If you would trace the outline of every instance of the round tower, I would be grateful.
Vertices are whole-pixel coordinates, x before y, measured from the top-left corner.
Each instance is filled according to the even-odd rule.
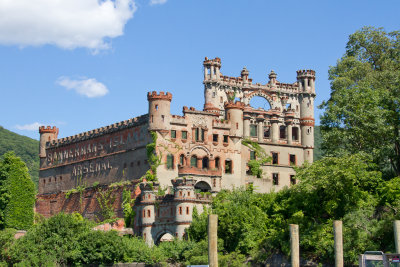
[[[175,223],[177,223],[176,230],[176,236],[181,239],[185,233],[185,229],[190,226],[186,224],[179,224],[184,222],[186,223],[192,221],[192,217],[194,204],[195,197],[196,199],[194,185],[195,187],[196,180],[190,177],[183,177],[181,178],[177,178],[171,181],[173,185],[174,190],[175,218]]]
[[[314,109],[315,87],[315,71],[311,70],[298,70],[297,73],[297,79],[299,83],[299,90],[300,116],[301,138],[302,145],[304,149],[304,161],[313,162],[314,136],[314,125],[315,121],[314,116]]]
[[[234,102],[236,103],[228,102],[225,103],[225,108],[227,119],[230,123],[231,124],[230,131],[230,136],[241,137],[243,136],[243,117],[244,103],[239,101]]]
[[[150,245],[154,243],[151,230],[152,226],[155,221],[155,200],[156,195],[155,193],[155,189],[147,183],[140,183],[140,188],[141,192],[140,196],[141,198],[140,202],[141,202],[140,208],[138,210],[138,217],[141,218],[142,232],[142,236],[146,243]]]
[[[206,57],[203,63],[204,69],[204,96],[205,100],[204,109],[205,111],[209,111],[217,113],[220,111],[219,106],[220,96],[218,92],[216,84],[221,78],[220,67],[221,69],[221,59],[217,57],[217,58],[213,59],[209,59]]]
[[[248,76],[249,78],[249,72],[246,67],[244,67],[241,72],[241,76],[243,83],[244,84],[245,84],[249,83]]]
[[[154,91],[152,92],[148,92],[147,98],[149,103],[149,130],[168,130],[169,128],[171,118],[170,109],[170,104],[172,100],[172,94],[168,92],[166,93],[162,92],[158,93]]]
[[[39,129],[40,139],[39,148],[40,166],[41,168],[45,164],[46,152],[46,143],[48,142],[52,142],[53,140],[57,140],[58,136],[59,130],[57,127],[53,126],[54,127],[48,126],[40,126]]]

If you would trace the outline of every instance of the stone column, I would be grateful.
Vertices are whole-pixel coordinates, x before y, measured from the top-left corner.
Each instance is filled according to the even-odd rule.
[[[207,78],[207,74],[208,68],[206,67],[204,67],[204,80],[207,80],[208,76]]]
[[[243,134],[244,132],[244,137],[249,137],[250,135],[250,120],[246,118],[244,120],[244,127]]]
[[[209,266],[212,267],[218,267],[218,258],[217,237],[218,219],[218,215],[214,214],[210,214],[208,217],[208,256]]]
[[[290,232],[291,252],[291,267],[300,267],[299,261],[300,263],[299,248],[299,236],[298,225],[292,224],[290,224]]]
[[[209,159],[209,169],[213,170],[214,168],[215,170],[215,159]]]
[[[191,156],[187,156],[186,159],[186,163],[185,161],[186,165],[186,166],[190,167],[191,165]]]
[[[258,128],[257,126],[258,130],[257,128],[258,132],[258,140],[259,142],[263,142],[264,137],[263,128],[263,120],[259,120],[258,123]]]
[[[334,242],[335,262],[335,267],[343,267],[343,248],[342,229],[342,221],[336,220],[333,222],[334,238]]]
[[[400,253],[400,220],[395,220],[393,224],[394,230],[394,235],[395,243],[396,253]]]
[[[214,79],[215,77],[214,72],[214,68],[216,67],[212,66],[210,68],[210,73],[211,79]]]
[[[292,125],[290,124],[288,124],[286,130],[287,128],[287,142],[288,144],[292,144]]]
[[[273,143],[277,143],[279,139],[279,132],[278,121],[272,121],[271,124],[272,122],[271,132],[272,136],[271,138]]]

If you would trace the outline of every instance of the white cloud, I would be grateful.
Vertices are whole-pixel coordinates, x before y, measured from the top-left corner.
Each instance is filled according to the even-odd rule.
[[[34,131],[38,131],[39,127],[44,125],[43,123],[35,122],[34,123],[22,125],[16,125],[15,128],[19,130]]]
[[[75,90],[78,94],[86,96],[90,98],[99,97],[101,97],[105,95],[109,92],[106,86],[100,82],[93,78],[82,78],[77,80],[73,80],[67,77],[61,77],[57,80],[57,84],[58,84],[64,87],[69,90]]]
[[[165,4],[167,1],[168,0],[150,0],[150,5]]]
[[[47,44],[52,44],[67,49],[73,49],[79,47],[83,47],[88,48],[96,52],[100,50],[110,48],[110,44],[109,39],[123,35],[123,29],[128,20],[132,18],[137,8],[133,0],[24,0],[0,0],[0,44],[8,45],[29,46],[35,46]]]

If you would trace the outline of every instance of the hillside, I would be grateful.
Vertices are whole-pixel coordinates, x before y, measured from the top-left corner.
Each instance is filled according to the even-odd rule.
[[[39,141],[32,139],[28,137],[17,134],[4,128],[0,126],[0,156],[7,152],[11,150],[25,162],[29,170],[30,175],[37,188],[39,173],[39,159],[38,155],[39,145]]]

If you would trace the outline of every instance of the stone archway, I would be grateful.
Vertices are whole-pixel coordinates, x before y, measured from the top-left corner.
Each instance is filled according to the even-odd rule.
[[[207,182],[203,181],[199,181],[199,182],[195,184],[195,189],[200,190],[202,191],[200,192],[211,192],[211,187]]]
[[[169,242],[173,241],[175,237],[173,235],[170,231],[164,231],[162,232],[157,236],[155,244],[157,245],[162,242]]]
[[[279,106],[275,100],[275,96],[272,95],[268,92],[260,90],[252,92],[247,92],[249,93],[245,95],[244,99],[244,103],[247,105],[249,105],[252,98],[256,96],[258,96],[264,98],[269,104],[271,109],[273,109]]]

